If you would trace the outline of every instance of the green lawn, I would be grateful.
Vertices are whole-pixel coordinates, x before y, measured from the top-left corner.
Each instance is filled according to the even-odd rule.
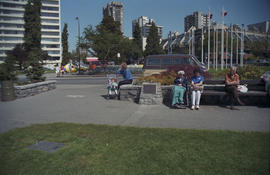
[[[160,129],[125,127],[121,127],[89,124],[85,125],[61,123],[55,123],[53,124],[35,125],[25,128],[15,129],[0,135],[0,175],[26,175],[30,174],[37,175],[41,175],[45,174],[52,175],[58,174],[60,175],[89,174],[94,175],[98,174],[103,175],[144,175],[170,174],[172,175],[187,174],[228,175],[269,174],[270,154],[270,133],[248,132],[212,131],[173,129]],[[54,153],[48,153],[34,150],[30,150],[26,147],[42,140],[53,141],[65,143],[67,145]]]

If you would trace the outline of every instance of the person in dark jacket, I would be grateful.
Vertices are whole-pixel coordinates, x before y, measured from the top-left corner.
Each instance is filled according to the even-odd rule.
[[[187,80],[184,76],[185,72],[183,71],[179,71],[177,76],[176,77],[174,81],[173,94],[172,102],[172,106],[176,108],[185,108],[184,105],[184,99],[183,101],[184,94],[187,88]]]

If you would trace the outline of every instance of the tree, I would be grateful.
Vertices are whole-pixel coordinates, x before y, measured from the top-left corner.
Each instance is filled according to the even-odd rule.
[[[41,47],[41,20],[40,16],[41,10],[41,0],[28,0],[28,1],[25,7],[24,18],[24,22],[25,22],[24,26],[25,30],[24,39],[24,46],[26,53],[27,59],[26,66],[28,67],[26,71],[26,74],[31,81],[36,81],[45,80],[42,76],[44,72],[43,68],[42,67],[42,62],[44,58],[45,60],[46,53],[42,52]]]
[[[28,0],[28,2],[25,7],[24,18],[24,23],[25,21],[24,28],[25,29],[24,36],[24,46],[27,53],[28,53],[33,49],[41,49],[41,20],[40,16],[41,2],[40,0]]]
[[[91,25],[86,28],[85,27],[82,45],[82,47],[88,49],[89,52],[93,55],[97,57],[104,63],[108,61],[115,61],[117,53],[120,51],[120,42],[123,38],[122,34],[119,27],[120,23],[119,22],[115,22],[111,16],[107,16],[109,17],[104,17],[100,24],[98,26],[97,25],[95,30],[93,29]]]
[[[12,54],[10,55],[14,56],[15,62],[16,60],[19,65],[21,71],[23,66],[23,65],[26,61],[27,60],[27,56],[23,45],[21,44],[17,44],[9,54]]]
[[[62,64],[66,65],[69,61],[69,57],[68,46],[68,26],[65,22],[62,34],[62,50],[63,48],[62,53]]]
[[[138,23],[136,23],[134,28],[133,35],[133,53],[134,51],[133,59],[139,59],[137,58],[142,57],[143,53],[142,46],[142,41],[141,28],[140,28]]]
[[[163,54],[164,52],[160,44],[160,37],[158,33],[158,29],[154,22],[152,22],[152,24],[149,30],[149,33],[147,38],[147,42],[144,54],[145,56],[155,54]]]
[[[97,25],[95,29],[90,25],[86,28],[85,28],[81,44],[81,48],[87,49],[92,55],[98,57],[102,63],[106,63],[109,61],[114,61],[115,63],[119,63],[123,61],[128,61],[132,62],[136,58],[142,55],[142,50],[135,43],[135,42],[123,36],[120,30],[120,23],[113,20],[114,19],[110,16],[103,18],[99,25]],[[117,57],[117,53],[120,53],[121,57],[119,60]]]

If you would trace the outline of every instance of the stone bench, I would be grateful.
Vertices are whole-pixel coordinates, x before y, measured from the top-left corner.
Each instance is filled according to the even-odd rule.
[[[229,104],[229,98],[225,91],[225,89],[224,80],[213,80],[211,81],[207,80],[205,85],[204,86],[204,90],[202,94],[201,103],[201,104],[210,105],[214,105]],[[270,105],[270,98],[267,93],[267,92],[264,91],[264,84],[260,81],[254,80],[256,81],[253,80],[249,81],[241,81],[242,84],[248,84],[248,89],[250,90],[246,93],[239,93],[240,99],[247,105]],[[120,87],[120,100],[132,101],[138,103],[139,103],[142,86],[136,85],[124,85]],[[167,107],[171,105],[172,97],[172,89],[173,85],[168,85],[170,86],[161,86],[163,101],[163,105],[164,103]],[[189,94],[188,99],[184,99],[186,102],[191,100],[190,96]]]
[[[243,93],[239,92],[239,98],[247,105],[270,105],[270,98],[265,90],[264,86],[265,86],[263,82],[259,80],[246,80],[244,81],[240,81],[240,84],[247,84],[248,89],[248,93]],[[219,104],[229,104],[229,102],[230,98],[228,96],[225,91],[225,81],[223,80],[207,80],[205,81],[204,90],[202,94],[201,103],[202,104],[214,105]]]

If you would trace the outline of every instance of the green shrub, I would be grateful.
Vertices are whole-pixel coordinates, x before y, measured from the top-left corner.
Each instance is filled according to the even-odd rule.
[[[251,80],[260,79],[260,76],[264,73],[264,69],[262,69],[258,66],[254,66],[246,65],[242,67],[239,67],[237,71],[240,77],[240,79],[245,80]]]
[[[237,71],[239,75],[241,80],[251,80],[260,79],[260,77],[265,71],[265,69],[259,66],[249,65],[245,65],[242,67],[238,67]],[[214,77],[216,79],[221,79],[225,78],[226,73],[227,73],[231,70],[228,68],[226,69],[220,70],[220,69],[216,71],[217,70],[212,69],[209,71],[212,77]]]

